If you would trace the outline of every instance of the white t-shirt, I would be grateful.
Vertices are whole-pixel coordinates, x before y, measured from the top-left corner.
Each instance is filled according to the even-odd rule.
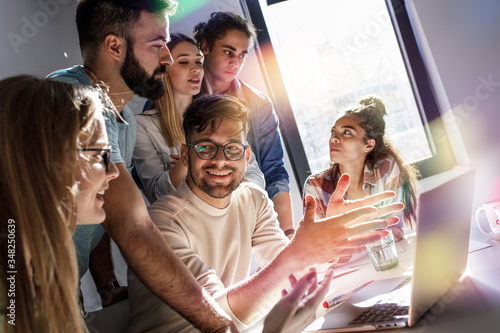
[[[249,277],[253,252],[259,264],[263,266],[270,262],[289,241],[279,226],[272,202],[268,197],[266,192],[249,182],[242,183],[231,195],[230,205],[223,209],[218,209],[206,203],[194,194],[185,181],[172,194],[162,197],[149,207],[151,217],[173,250],[193,274],[203,288],[209,292],[232,318],[240,330],[248,327],[246,324],[239,322],[232,312],[227,302],[226,288]],[[185,332],[196,331],[191,325],[154,295],[129,271],[129,297],[130,307],[129,332]]]

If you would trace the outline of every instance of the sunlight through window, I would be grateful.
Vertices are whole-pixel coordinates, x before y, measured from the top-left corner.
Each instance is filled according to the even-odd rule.
[[[390,140],[399,150],[406,163],[413,163],[432,156],[431,146],[428,140],[385,2],[381,0],[288,0],[269,6],[264,13],[273,45],[312,173],[316,173],[328,167],[329,163],[328,141],[330,136],[330,130],[335,121],[344,111],[353,106],[365,95],[376,94],[385,101],[388,115],[384,118],[386,122],[386,132]]]

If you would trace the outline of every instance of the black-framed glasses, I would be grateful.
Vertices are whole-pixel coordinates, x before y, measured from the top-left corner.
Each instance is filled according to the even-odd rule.
[[[101,158],[102,158],[102,161],[105,166],[106,170],[106,172],[109,171],[109,167],[111,159],[111,147],[107,147],[103,148],[79,148],[78,151],[96,151],[101,152],[97,155]]]
[[[213,159],[217,155],[219,147],[222,148],[223,154],[225,158],[231,161],[237,161],[241,159],[244,155],[247,147],[241,143],[233,142],[235,143],[228,143],[222,146],[214,143],[210,141],[204,141],[196,144],[192,144],[188,143],[185,145],[189,146],[194,147],[197,155],[200,159],[205,160],[209,160]]]

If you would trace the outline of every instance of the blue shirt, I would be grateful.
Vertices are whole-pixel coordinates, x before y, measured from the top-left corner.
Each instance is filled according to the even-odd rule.
[[[107,111],[104,115],[107,133],[110,144],[112,148],[112,154],[111,158],[114,163],[124,163],[130,172],[133,167],[133,151],[135,146],[136,136],[136,123],[133,112],[126,104],[120,114],[127,123],[118,122],[110,107],[106,106]],[[71,68],[56,71],[46,76],[54,80],[70,83],[82,87],[94,85],[82,66],[78,65]]]
[[[133,162],[132,157],[136,139],[136,124],[133,112],[126,104],[120,114],[127,123],[118,122],[114,114],[109,106],[105,105],[105,109],[109,112],[104,112],[104,116],[107,134],[112,151],[111,160],[115,163],[124,163],[130,173],[133,167]],[[99,224],[92,224],[90,225],[77,225],[73,236],[78,262],[79,272],[80,278],[84,275],[88,268],[90,252],[97,246],[104,233],[103,227]],[[93,86],[92,81],[83,68],[83,66],[78,65],[71,68],[56,71],[46,76],[51,79],[72,84],[80,87]]]
[[[266,190],[272,200],[278,193],[290,191],[289,182],[289,176],[284,164],[284,153],[278,126],[279,122],[271,101],[265,94],[238,79],[232,81],[231,94],[245,102],[251,113],[250,126],[250,130],[247,138],[262,172],[263,172],[266,184]]]

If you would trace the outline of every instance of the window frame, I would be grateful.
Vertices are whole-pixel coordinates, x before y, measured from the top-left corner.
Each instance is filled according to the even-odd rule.
[[[433,156],[414,164],[419,168],[422,179],[451,169],[458,164],[441,117],[437,99],[434,93],[430,78],[421,53],[403,0],[385,0],[388,11],[396,36],[403,60],[416,101],[422,122],[433,151]],[[246,18],[254,24],[258,30],[255,51],[267,89],[280,122],[280,129],[284,144],[287,151],[298,186],[301,193],[306,179],[311,173],[310,168],[300,135],[275,54],[259,0],[240,0],[241,7]],[[267,0],[268,6],[287,0]],[[440,138],[433,141],[433,137]],[[265,59],[263,53],[267,54]]]

